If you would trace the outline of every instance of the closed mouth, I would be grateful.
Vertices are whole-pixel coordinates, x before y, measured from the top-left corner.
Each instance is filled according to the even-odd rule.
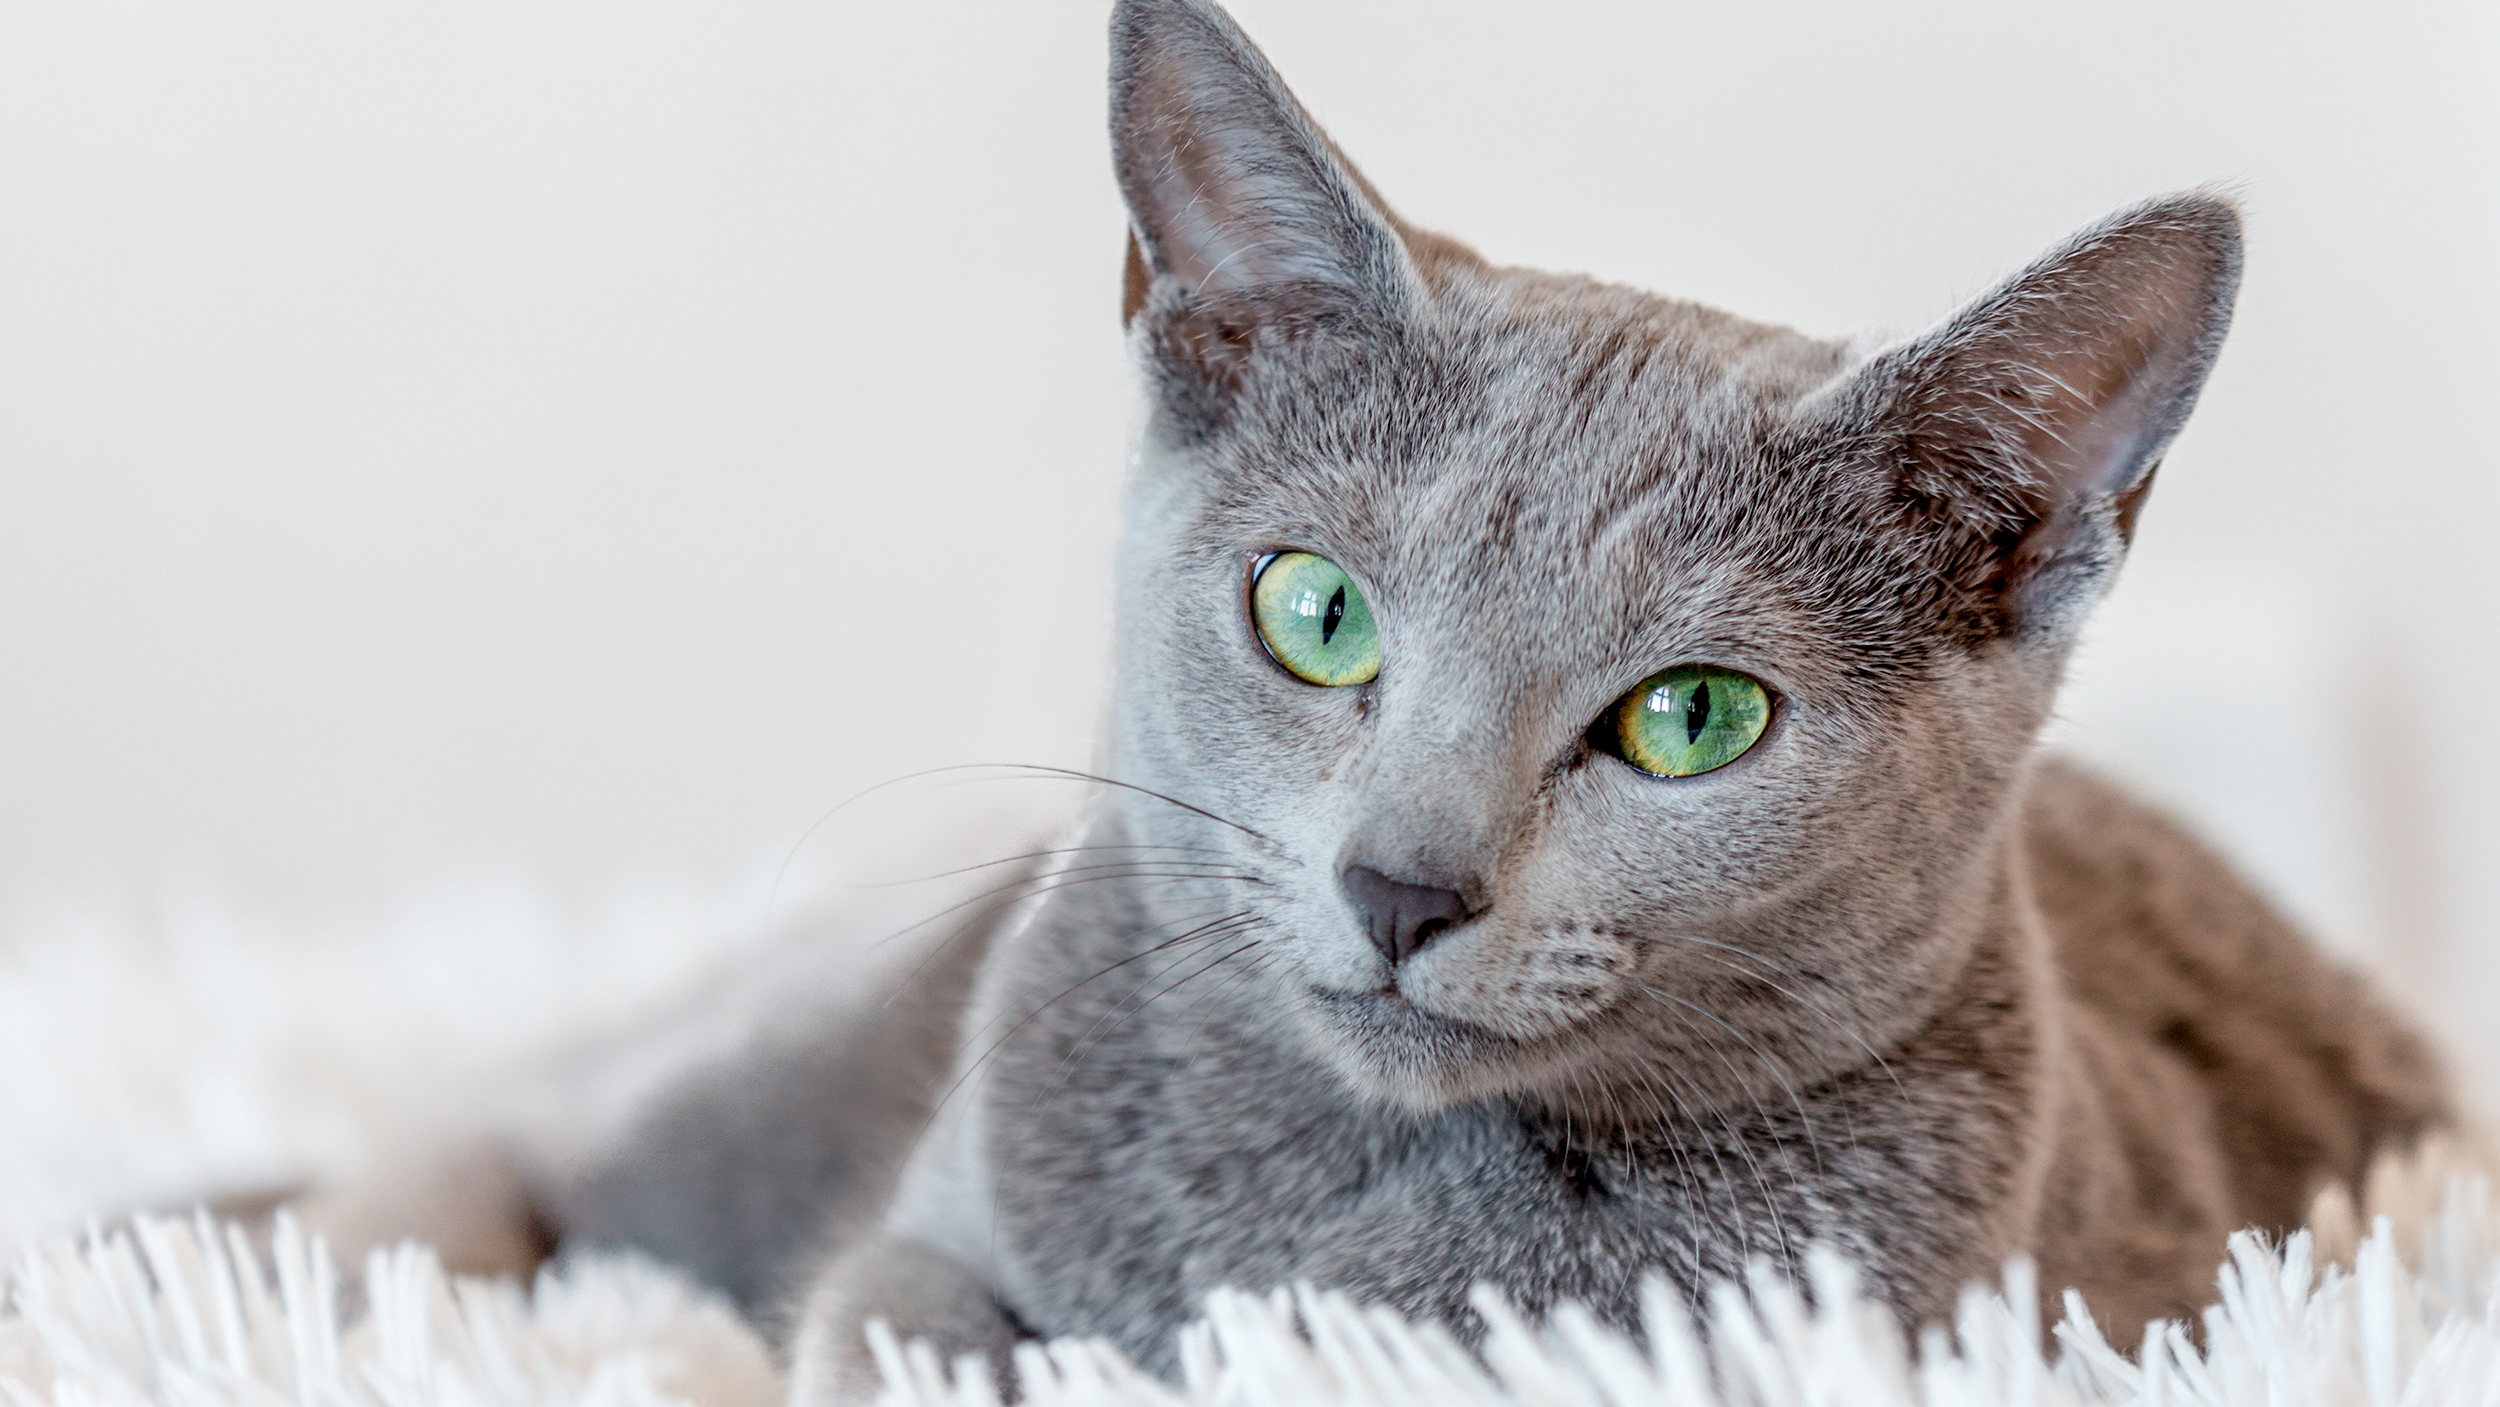
[[[1384,1047],[1411,1058],[1415,1047],[1424,1047],[1447,1058],[1483,1055],[1510,1044],[1505,1038],[1481,1026],[1422,1010],[1391,986],[1367,991],[1342,991],[1314,987],[1310,989],[1317,1002],[1368,1047]]]

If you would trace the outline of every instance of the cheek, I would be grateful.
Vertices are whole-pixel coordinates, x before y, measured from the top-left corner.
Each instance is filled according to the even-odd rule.
[[[1165,772],[1192,775],[1229,792],[1266,798],[1260,811],[1290,814],[1301,792],[1334,776],[1361,734],[1364,691],[1358,687],[1328,688],[1293,680],[1263,652],[1251,632],[1229,580],[1196,579],[1176,582],[1164,608],[1145,628],[1129,630],[1121,641],[1119,683],[1133,746],[1154,751]]]
[[[1931,847],[1941,839],[1926,812],[1958,813],[1961,797],[1973,789],[1967,765],[1971,739],[1951,719],[1904,714],[1843,729],[1792,712],[1754,752],[1722,771],[1687,779],[1645,778],[1613,759],[1594,760],[1557,789],[1540,849],[1560,871],[1552,882],[1569,891],[1556,905],[1568,912],[1601,912],[1632,928],[1746,913],[1802,886],[1819,886],[1860,858]]]
[[[1741,911],[1817,872],[1829,853],[1830,800],[1787,768],[1755,768],[1740,776],[1679,780],[1645,779],[1610,761],[1605,764],[1626,776],[1584,775],[1557,798],[1538,848],[1551,867],[1544,906],[1562,913],[1599,916],[1636,931],[1656,922],[1689,921],[1708,914]]]
[[[1799,811],[1801,842],[1820,856],[1823,870],[1846,872],[1866,902],[1917,895],[1959,873],[1958,857],[1969,855],[1997,816],[2021,763],[2019,750],[2009,756],[1964,714],[1935,700],[1918,700],[1889,719],[1879,741],[1851,754],[1831,748],[1810,806]]]
[[[1587,1021],[1625,1000],[1639,982],[1639,947],[1629,935],[1602,923],[1577,918],[1479,927],[1443,948],[1428,949],[1404,980],[1410,999],[1431,1012],[1465,1020],[1520,1041],[1550,1036]]]

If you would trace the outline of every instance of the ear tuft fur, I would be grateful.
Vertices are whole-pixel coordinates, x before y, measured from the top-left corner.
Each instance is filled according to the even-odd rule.
[[[2186,193],[2143,202],[2090,227],[1918,339],[1879,356],[1857,376],[1849,402],[1877,419],[1872,432],[1889,447],[1906,511],[1941,528],[1945,569],[1963,589],[1980,631],[2063,641],[2107,585],[2123,556],[2160,459],[2192,409],[2228,328],[2240,270],[2239,219],[2231,204],[2209,193]]]

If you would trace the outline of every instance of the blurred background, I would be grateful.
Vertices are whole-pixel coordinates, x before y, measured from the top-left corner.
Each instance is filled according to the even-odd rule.
[[[810,822],[864,784],[941,763],[1090,761],[1110,642],[1106,582],[1132,404],[1116,314],[1122,218],[1104,154],[1100,0],[869,3],[91,3],[0,11],[0,904],[206,886],[270,915],[375,906],[446,876],[506,875],[568,903],[659,882],[729,892],[807,846]],[[2120,3],[1663,4],[1653,0],[1236,0],[1236,14],[1395,205],[1502,260],[1589,271],[1822,333],[1917,329],[2089,219],[2154,191],[2222,181],[2245,199],[2251,243],[2237,330],[2146,515],[2134,562],[2083,654],[2059,737],[2190,815],[2333,944],[2373,965],[2500,1088],[2500,730],[2485,719],[2500,690],[2500,456],[2486,427],[2500,337],[2500,6]]]

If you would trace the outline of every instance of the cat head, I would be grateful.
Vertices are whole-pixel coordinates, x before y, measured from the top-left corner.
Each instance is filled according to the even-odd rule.
[[[2119,565],[2162,453],[2190,410],[2226,329],[2239,267],[2236,215],[2202,193],[2155,198],[2096,224],[1922,335],[1880,348],[1824,340],[1591,279],[1502,267],[1401,221],[1314,124],[1251,42],[1206,0],[1122,0],[1113,19],[1112,139],[1132,227],[1123,313],[1147,400],[1123,556],[1112,752],[1115,774],[1237,824],[1129,795],[1128,825],[1147,842],[1197,847],[1260,877],[1258,992],[1355,1089],[1417,1109],[1474,1097],[1674,1082],[1702,1099],[1856,1063],[1926,1018],[2002,895],[1998,847],[2071,640]]]

